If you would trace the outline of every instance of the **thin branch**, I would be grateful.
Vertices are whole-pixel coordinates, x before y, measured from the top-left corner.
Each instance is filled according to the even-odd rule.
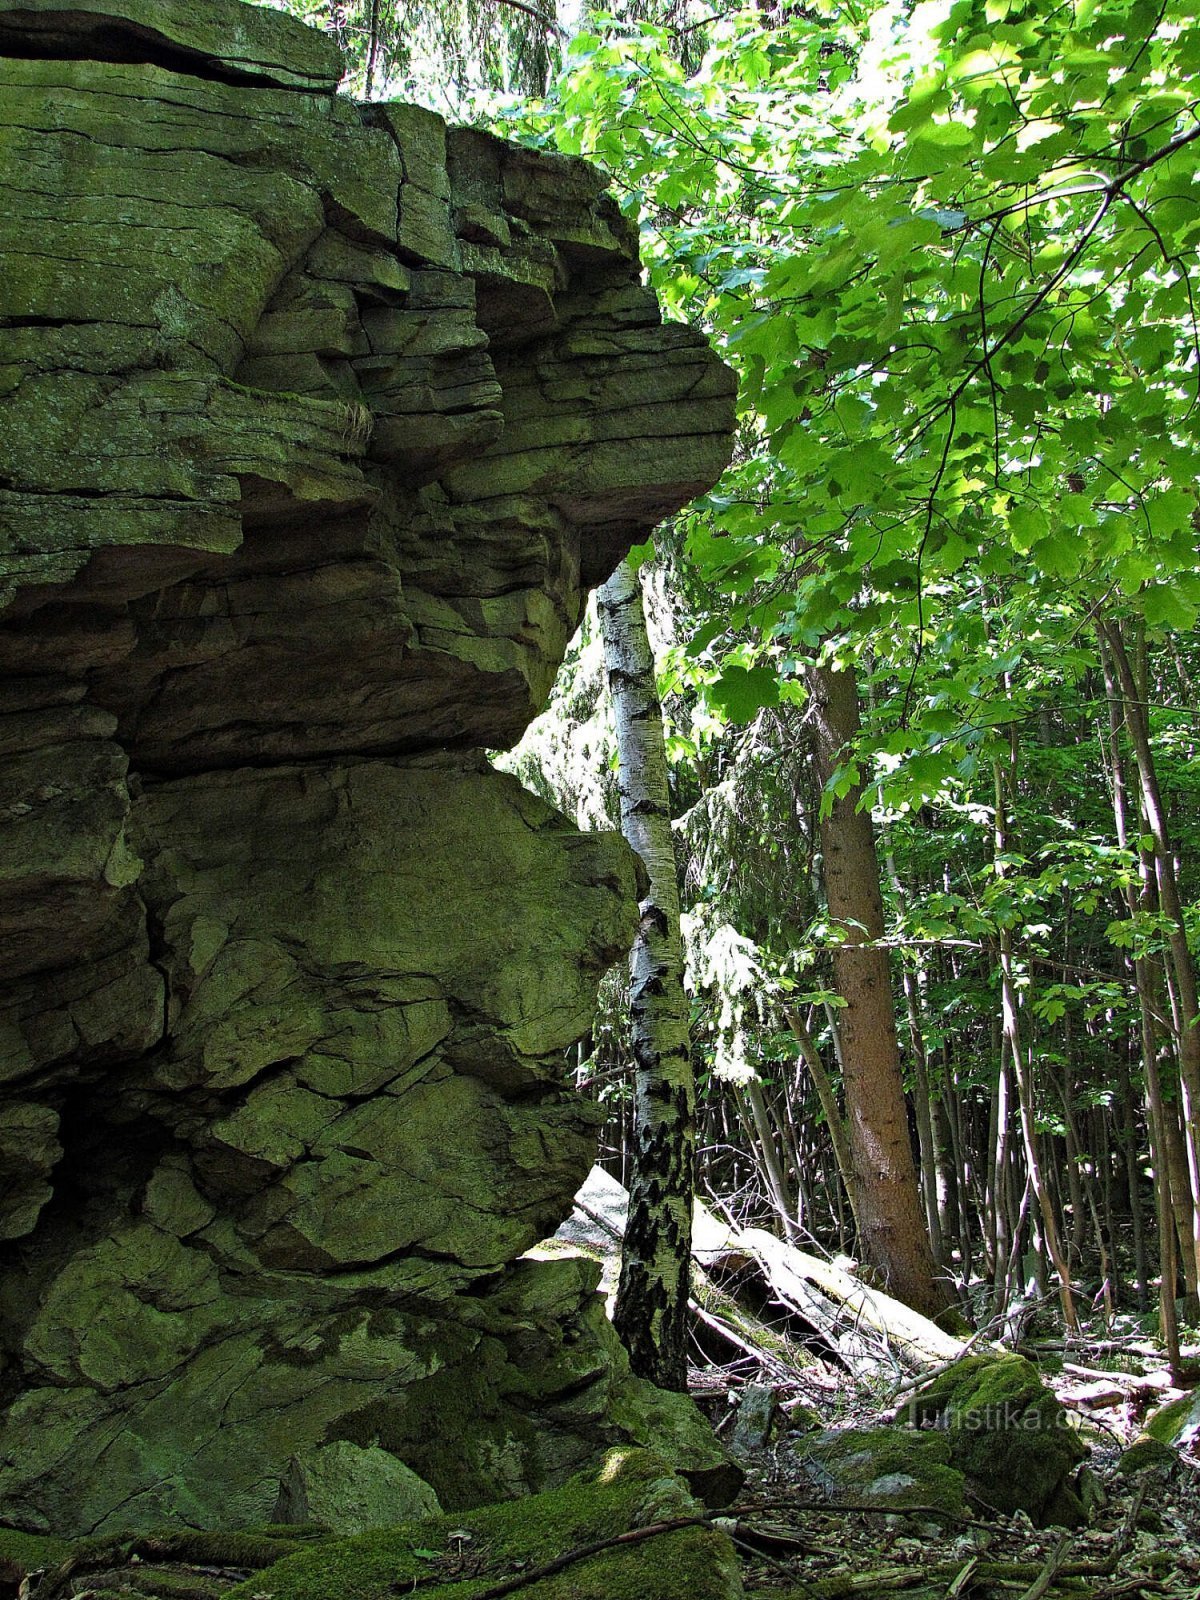
[[[534,20],[548,33],[552,33],[562,40],[566,40],[568,36],[565,30],[555,20],[524,0],[488,0],[493,5],[511,8],[528,16]]]
[[[609,1549],[630,1545],[685,1528],[710,1525],[716,1513],[671,1519],[582,1544],[538,1566],[530,1568],[477,1591],[474,1600],[495,1600],[554,1575],[569,1566]]]

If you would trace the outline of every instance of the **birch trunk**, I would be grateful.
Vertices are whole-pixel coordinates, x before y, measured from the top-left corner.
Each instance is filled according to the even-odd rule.
[[[649,885],[640,905],[640,927],[631,955],[631,1014],[635,1070],[633,1163],[629,1182],[630,1202],[614,1321],[636,1373],[669,1390],[686,1391],[695,1126],[694,1089],[689,1040],[689,1008],[684,986],[678,886],[671,825],[663,724],[638,575],[624,562],[598,593],[608,680],[616,717],[622,832],[644,864]]]

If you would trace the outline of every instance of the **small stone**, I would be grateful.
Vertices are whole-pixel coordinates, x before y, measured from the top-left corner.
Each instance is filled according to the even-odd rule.
[[[735,1454],[745,1455],[764,1448],[771,1438],[779,1410],[778,1392],[773,1386],[748,1384],[741,1388],[737,1415],[731,1439],[731,1446]]]

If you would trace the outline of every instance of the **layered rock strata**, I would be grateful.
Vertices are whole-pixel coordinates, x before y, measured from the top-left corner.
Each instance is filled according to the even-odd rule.
[[[627,1378],[581,1259],[518,1259],[563,1218],[591,1160],[596,1117],[565,1085],[562,1051],[586,1030],[598,975],[631,939],[634,863],[618,838],[581,835],[481,757],[514,741],[542,704],[587,592],[649,528],[715,479],[729,453],[731,377],[691,331],[664,325],[640,280],[634,237],[591,168],[457,129],[410,105],[357,106],[335,95],[341,65],[327,40],[279,13],[223,0],[0,1],[0,1090],[0,1523],[61,1533],[247,1524],[280,1514],[349,1458],[386,1484],[416,1472],[452,1508],[559,1481],[608,1439],[687,1416]]]

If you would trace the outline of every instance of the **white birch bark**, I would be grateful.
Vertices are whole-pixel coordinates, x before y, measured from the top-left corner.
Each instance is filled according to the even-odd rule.
[[[676,867],[672,835],[663,724],[638,575],[624,562],[598,593],[608,679],[616,716],[622,832],[645,866],[648,885],[640,904],[639,932],[631,954],[631,1006],[635,1076],[634,1154],[630,1202],[614,1321],[636,1373],[667,1389],[686,1390],[694,1152],[694,1093]]]

